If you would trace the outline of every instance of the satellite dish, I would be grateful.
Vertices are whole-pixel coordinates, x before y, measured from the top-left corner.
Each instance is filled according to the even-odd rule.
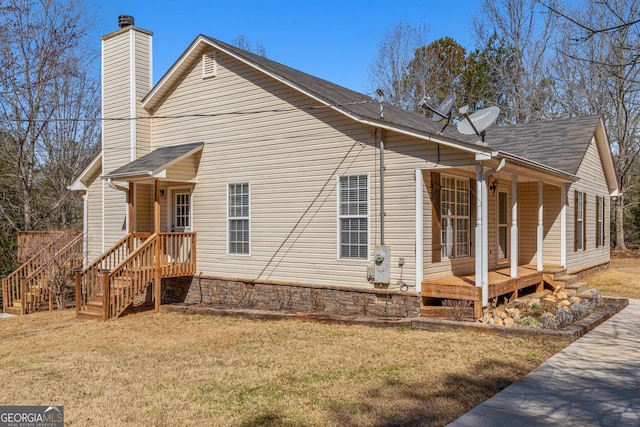
[[[498,118],[500,111],[498,107],[494,106],[482,109],[470,115],[467,114],[468,106],[466,106],[460,109],[460,113],[465,117],[459,123],[457,127],[457,131],[465,135],[471,135],[475,134],[482,137],[482,141],[484,142],[485,129],[492,125]]]
[[[455,92],[451,92],[439,105],[437,108],[434,108],[429,105],[427,96],[423,97],[421,101],[418,103],[418,107],[422,109],[427,109],[434,113],[430,120],[436,121],[440,121],[446,118],[446,123],[439,133],[442,133],[449,123],[451,119],[451,112],[456,96]]]
[[[439,121],[443,119],[451,117],[451,112],[456,95],[455,92],[452,92],[442,101],[436,109],[431,109],[434,113],[431,120],[435,121]]]

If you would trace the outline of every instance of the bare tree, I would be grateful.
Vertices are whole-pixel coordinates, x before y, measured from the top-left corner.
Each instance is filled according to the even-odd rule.
[[[615,162],[619,189],[623,194],[615,200],[614,208],[615,228],[615,249],[625,249],[625,218],[630,210],[638,201],[630,195],[638,191],[637,167],[640,150],[640,33],[640,0],[586,0],[581,7],[565,11],[541,1],[552,12],[564,19],[562,30],[564,42],[559,46],[556,71],[559,83],[557,101],[569,115],[602,114],[606,121]]]
[[[419,48],[427,45],[428,30],[425,24],[415,25],[404,23],[400,23],[387,30],[378,50],[378,54],[371,66],[369,72],[369,78],[372,84],[372,91],[379,88],[385,93],[386,101],[399,107],[412,110],[416,108],[413,95],[414,88],[406,77],[411,63],[414,61],[416,52]]]
[[[231,44],[235,46],[258,55],[266,58],[266,51],[263,45],[259,42],[251,43],[247,38],[245,34],[241,34],[234,39]]]
[[[51,155],[54,147],[65,141],[81,137],[95,138],[96,133],[92,131],[84,135],[70,133],[65,137],[59,133],[61,120],[71,123],[80,119],[78,113],[83,114],[89,111],[95,116],[96,111],[94,106],[70,116],[63,109],[76,108],[68,103],[79,103],[86,107],[85,93],[76,92],[91,78],[87,69],[94,57],[84,45],[90,22],[83,4],[74,0],[3,0],[0,4],[0,108],[0,125],[7,137],[3,139],[3,149],[14,154],[16,163],[2,171],[3,191],[10,191],[19,205],[14,208],[21,215],[1,209],[0,213],[5,221],[11,223],[14,230],[31,230],[36,222],[37,197],[45,170],[52,160]],[[79,167],[84,157],[71,162]],[[95,88],[91,88],[89,96],[95,99]],[[51,206],[42,206],[43,211],[51,211]],[[75,91],[77,96],[67,97]],[[88,142],[95,144],[95,139]]]
[[[557,15],[546,13],[547,9],[538,4],[536,0],[484,0],[481,15],[475,17],[473,24],[480,50],[493,43],[492,39],[497,38],[509,52],[510,61],[493,62],[491,56],[487,56],[488,64],[507,100],[503,113],[507,123],[518,123],[541,120],[549,117],[548,105],[550,101],[552,81],[548,73],[548,63],[557,20]]]

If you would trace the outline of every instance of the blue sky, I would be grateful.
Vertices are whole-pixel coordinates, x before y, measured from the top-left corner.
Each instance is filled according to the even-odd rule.
[[[242,33],[250,43],[258,42],[264,47],[268,58],[358,91],[368,93],[372,89],[368,79],[368,70],[375,57],[386,30],[400,22],[418,23],[425,22],[429,29],[429,40],[450,36],[469,49],[476,48],[470,33],[472,16],[480,11],[479,0],[436,1],[432,0],[380,0],[306,1],[280,0],[275,1],[155,0],[110,0],[100,3],[95,10],[97,22],[96,31],[91,36],[95,41],[94,48],[99,49],[101,36],[117,30],[117,16],[123,14],[135,16],[135,25],[153,32],[154,82],[161,77],[193,40],[201,33],[226,42],[231,42]]]

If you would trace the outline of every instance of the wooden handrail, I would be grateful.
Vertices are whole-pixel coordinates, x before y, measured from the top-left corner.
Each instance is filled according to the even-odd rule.
[[[148,238],[125,256],[122,253],[131,247],[131,236],[127,235],[80,273],[76,282],[76,292],[83,295],[78,297],[77,312],[87,311],[89,301],[100,301],[103,310],[101,318],[105,320],[121,315],[148,287],[152,283],[156,283],[156,307],[159,308],[160,288],[161,278],[191,275],[195,274],[195,232],[186,232],[184,233],[173,233],[147,234]],[[144,233],[138,233],[135,238],[145,237]],[[109,268],[109,275],[104,274]]]
[[[40,283],[56,269],[54,264],[61,265],[69,261],[72,254],[70,249],[82,242],[82,233],[76,235],[76,232],[60,232],[58,237],[47,244],[36,254],[23,263],[20,267],[2,280],[3,304],[4,309],[14,306],[14,301],[20,301],[22,314],[32,311],[39,302],[40,298],[45,299],[49,294],[48,284]],[[39,287],[37,297],[27,288]],[[67,240],[72,234],[74,239]]]

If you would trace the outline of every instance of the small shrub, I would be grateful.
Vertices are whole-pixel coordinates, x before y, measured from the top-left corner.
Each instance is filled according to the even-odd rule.
[[[516,323],[517,325],[531,327],[539,327],[541,324],[539,320],[532,317],[524,317],[519,319]]]
[[[472,307],[472,302],[467,300],[457,300],[446,299],[441,303],[445,307],[451,308],[448,313],[448,320],[461,321],[467,314],[468,310]]]

